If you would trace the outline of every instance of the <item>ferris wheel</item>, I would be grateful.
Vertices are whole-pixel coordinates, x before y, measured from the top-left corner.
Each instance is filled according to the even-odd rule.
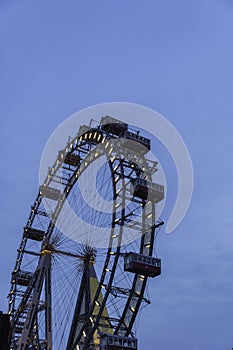
[[[99,123],[80,126],[76,137],[70,138],[64,149],[59,151],[55,163],[50,167],[47,175],[31,208],[29,218],[23,231],[22,241],[18,250],[9,293],[9,312],[11,323],[10,349],[15,350],[37,349],[42,350],[83,350],[98,349],[102,350],[129,349],[137,349],[137,340],[135,334],[135,320],[142,307],[150,303],[146,291],[148,278],[161,275],[161,260],[154,255],[154,242],[156,234],[163,222],[157,220],[155,214],[156,204],[164,199],[164,187],[152,180],[157,170],[157,161],[148,158],[151,145],[151,140],[141,135],[127,124],[112,117],[104,116]]]

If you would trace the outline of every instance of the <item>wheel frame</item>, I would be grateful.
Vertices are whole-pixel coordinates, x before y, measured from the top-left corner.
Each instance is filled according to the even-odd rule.
[[[105,285],[106,292],[91,331],[89,333],[82,349],[87,349],[95,331],[96,331],[109,295],[111,292],[112,284],[118,261],[121,254],[121,237],[123,233],[125,221],[125,199],[126,195],[125,174],[125,160],[122,156],[122,150],[117,138],[113,137],[109,132],[101,131],[104,136],[103,140],[109,141],[109,147],[101,147],[105,150],[103,154],[107,157],[109,166],[111,170],[113,190],[113,198],[116,199],[116,178],[119,174],[114,169],[113,153],[118,154],[119,168],[120,170],[120,179],[122,183],[122,205],[120,225],[120,237],[113,255],[112,246],[113,237],[110,241],[103,270],[99,281],[99,285],[97,290],[87,317],[91,317],[98,301],[101,290],[101,286]],[[115,328],[114,333],[126,336],[133,335],[132,330],[135,319],[142,303],[147,282],[147,277],[135,273],[132,287],[129,293],[127,301],[123,312],[118,324]],[[155,231],[155,203],[148,201],[141,201],[144,209],[150,204],[151,217],[148,223],[148,209],[143,211],[142,235],[140,249],[140,253],[152,256]],[[68,182],[64,185],[63,191],[52,216],[47,213],[41,214],[51,218],[44,240],[41,245],[41,253],[45,243],[49,241],[53,232],[58,217],[63,205],[73,188],[80,175],[80,166],[76,170],[69,168],[73,173]],[[12,332],[22,313],[22,309],[32,292],[39,275],[39,269],[37,268],[25,293],[22,298],[17,310],[15,310],[16,302],[14,292],[18,285],[12,276],[9,307],[9,312],[11,316]],[[86,140],[85,143],[82,138],[85,133],[79,134],[74,138],[69,141],[66,147],[63,151],[67,154],[71,154],[80,150],[83,145],[90,147],[88,154],[100,143]],[[38,212],[43,199],[40,190],[31,211],[26,227],[31,229],[36,215],[42,215]],[[48,186],[52,183],[59,169],[62,165],[62,161],[57,158],[53,166],[51,167],[43,185]],[[20,269],[28,239],[23,235],[16,262],[14,271],[19,271]],[[134,159],[134,153],[130,157],[128,153],[131,164],[140,163],[148,166],[146,158],[142,155],[138,155],[138,159]],[[109,265],[110,259],[112,262],[112,272],[107,285],[104,283],[107,269]],[[113,234],[116,226],[116,208],[113,208],[112,223],[111,230]],[[152,174],[157,170],[157,163],[151,163],[150,171],[147,175],[149,180]],[[87,326],[87,322],[85,322],[76,339],[76,343],[81,341],[83,332]],[[41,254],[37,262],[39,267],[41,258]],[[95,161],[95,157],[88,161]],[[13,342],[12,349],[18,349],[18,347],[14,348]],[[88,162],[84,157],[83,162]],[[75,346],[68,350],[73,350]],[[82,171],[86,170],[84,166]]]

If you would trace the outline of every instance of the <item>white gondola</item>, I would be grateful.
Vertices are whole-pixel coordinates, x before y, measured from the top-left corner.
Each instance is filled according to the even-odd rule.
[[[46,197],[46,198],[54,200],[58,200],[59,199],[61,195],[61,191],[58,189],[54,188],[44,185],[43,184],[40,188],[40,193],[42,197]]]
[[[114,335],[111,335],[105,334],[101,336],[100,345],[100,349],[103,350],[137,350],[137,340],[136,338],[132,338]]]
[[[151,140],[147,138],[140,135],[138,134],[140,133],[136,133],[126,130],[122,136],[122,141],[123,145],[131,150],[141,154],[145,154],[150,151],[151,147]]]

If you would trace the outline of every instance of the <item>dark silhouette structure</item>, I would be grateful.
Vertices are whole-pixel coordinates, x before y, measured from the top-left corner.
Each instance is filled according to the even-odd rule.
[[[7,314],[3,314],[2,310],[1,312],[0,310],[0,350],[9,350],[9,340],[10,324],[9,315]]]

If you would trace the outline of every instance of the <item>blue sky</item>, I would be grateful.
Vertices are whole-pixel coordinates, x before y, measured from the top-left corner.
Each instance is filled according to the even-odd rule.
[[[195,183],[193,198],[189,211],[182,223],[172,235],[160,234],[157,244],[159,254],[163,260],[163,275],[150,283],[151,305],[145,310],[138,328],[139,349],[157,348],[163,350],[172,347],[176,349],[206,350],[229,349],[233,346],[232,330],[233,326],[232,233],[232,187],[233,169],[232,158],[233,140],[232,136],[233,90],[233,3],[229,0],[191,0],[103,1],[57,1],[0,0],[0,41],[1,45],[0,66],[0,99],[1,121],[0,138],[2,162],[1,181],[2,191],[0,200],[2,231],[1,237],[0,298],[0,309],[7,310],[6,296],[9,290],[9,282],[24,225],[37,192],[39,162],[45,144],[52,131],[65,119],[73,113],[85,107],[103,102],[118,101],[133,102],[153,108],[169,119],[182,135],[190,152],[194,167]],[[173,204],[168,205],[164,215],[165,221]],[[173,173],[167,176],[172,179]]]

